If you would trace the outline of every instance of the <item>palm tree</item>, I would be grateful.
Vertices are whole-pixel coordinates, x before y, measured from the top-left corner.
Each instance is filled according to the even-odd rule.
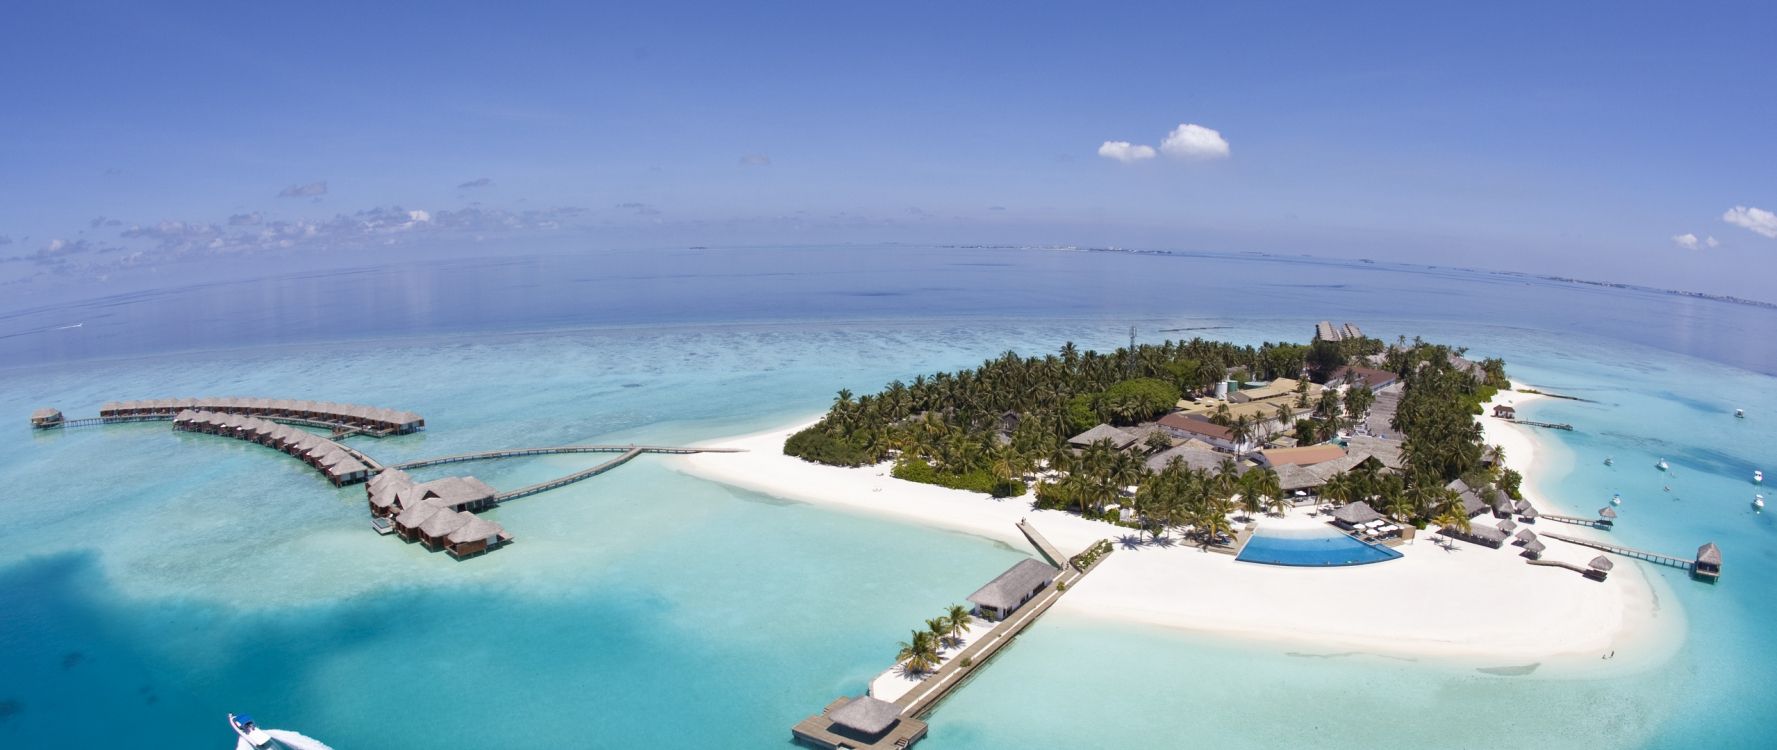
[[[910,641],[899,643],[900,649],[896,657],[898,662],[904,662],[906,671],[913,674],[922,674],[930,670],[938,660],[938,653],[930,632],[919,630],[913,630]]]
[[[963,645],[962,637],[968,630],[972,621],[971,614],[965,606],[952,604],[947,610],[945,619],[948,624],[948,636],[953,646],[959,647]]]
[[[1275,470],[1267,467],[1249,471],[1245,478],[1249,482],[1247,490],[1256,496],[1269,500],[1264,505],[1269,507],[1280,516],[1289,505],[1281,487],[1281,479]]]
[[[941,650],[949,636],[951,629],[948,615],[926,620],[927,630],[936,645]]]

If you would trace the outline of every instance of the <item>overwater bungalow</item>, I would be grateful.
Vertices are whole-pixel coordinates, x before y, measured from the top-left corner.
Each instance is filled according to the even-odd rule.
[[[920,719],[901,716],[901,708],[896,704],[867,696],[854,698],[838,698],[820,714],[804,720],[792,728],[792,738],[799,743],[824,750],[837,750],[853,748],[906,748],[923,738],[928,728]]]
[[[1605,579],[1614,567],[1614,562],[1604,555],[1600,555],[1592,559],[1588,564],[1589,571],[1586,574],[1587,576],[1601,581]]]
[[[472,513],[445,510],[434,514],[418,527],[418,539],[422,545],[434,550],[440,549],[445,546],[448,535],[460,529],[476,517]]]
[[[1722,557],[1720,549],[1714,542],[1704,544],[1700,547],[1692,567],[1692,573],[1694,577],[1713,582],[1719,579],[1721,572]]]
[[[446,550],[454,557],[460,559],[482,553],[510,542],[512,538],[499,524],[477,516],[470,515],[469,519],[465,524],[446,536],[444,542]]]
[[[64,422],[64,416],[59,410],[52,408],[41,408],[34,411],[30,418],[31,427],[39,429],[44,429],[59,426]]]
[[[1617,518],[1618,514],[1615,509],[1609,506],[1605,506],[1598,511],[1600,518],[1599,524],[1606,526],[1612,526]]]
[[[1019,562],[968,597],[967,601],[975,605],[979,616],[990,621],[1003,620],[1049,585],[1060,572],[1057,568],[1039,560],[1027,559]]]
[[[437,505],[423,502],[418,502],[410,507],[406,507],[398,514],[394,516],[394,523],[397,534],[406,541],[418,541],[420,533],[420,527],[435,514],[450,512]]]

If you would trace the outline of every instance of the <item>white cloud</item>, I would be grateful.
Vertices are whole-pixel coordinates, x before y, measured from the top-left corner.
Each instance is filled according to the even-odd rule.
[[[1151,159],[1157,155],[1154,147],[1143,145],[1136,145],[1126,141],[1106,141],[1097,150],[1098,155],[1105,158],[1127,163]]]
[[[1227,158],[1230,154],[1230,147],[1227,141],[1218,131],[1195,124],[1185,123],[1178,126],[1162,140],[1160,151],[1171,157],[1189,159],[1212,159]]]
[[[1693,233],[1684,233],[1686,234],[1675,235],[1671,237],[1672,242],[1678,247],[1682,249],[1695,250],[1701,246],[1701,242],[1697,236]]]
[[[1718,240],[1712,236],[1707,236],[1704,242],[1707,247],[1712,248],[1718,247],[1720,244]]]
[[[422,223],[431,221],[431,216],[427,211],[421,210],[411,210],[407,212],[411,221],[417,223]]]
[[[1766,237],[1777,239],[1777,213],[1753,207],[1741,206],[1736,206],[1722,214],[1722,219],[1727,222],[1744,228]]]

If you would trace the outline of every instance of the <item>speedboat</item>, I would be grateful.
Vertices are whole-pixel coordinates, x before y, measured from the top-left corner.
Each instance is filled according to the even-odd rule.
[[[1745,414],[1743,409],[1736,409],[1734,416],[1741,419],[1745,418]]]
[[[1756,494],[1752,504],[1755,509],[1762,509],[1764,506],[1764,498],[1762,494]]]
[[[1756,483],[1762,483],[1763,477],[1762,470],[1755,470],[1753,474],[1753,481]]]
[[[1669,469],[1669,465],[1665,459],[1661,458],[1656,465],[1657,469],[1661,471],[1665,471]]]
[[[1607,466],[1612,466],[1614,463],[1614,459],[1607,456],[1603,463]]]
[[[1621,505],[1621,498],[1620,494],[1613,494],[1611,501],[1610,501],[1612,505]]]
[[[240,738],[253,748],[271,748],[273,740],[269,735],[256,726],[251,716],[246,714],[238,714],[229,713],[228,718],[231,726]]]

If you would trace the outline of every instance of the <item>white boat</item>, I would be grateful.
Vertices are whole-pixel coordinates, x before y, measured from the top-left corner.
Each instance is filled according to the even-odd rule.
[[[1752,504],[1755,509],[1762,509],[1764,506],[1764,498],[1762,494],[1756,494]]]
[[[1621,498],[1620,494],[1614,494],[1610,502],[1613,506],[1621,504]]]
[[[1607,457],[1603,462],[1605,466],[1610,466],[1614,464],[1614,459],[1611,457]]]
[[[1665,471],[1669,469],[1669,465],[1665,459],[1661,458],[1656,465],[1657,469],[1661,471]]]
[[[1755,470],[1753,474],[1753,481],[1756,483],[1762,483],[1763,477],[1762,470]]]
[[[269,735],[257,727],[250,715],[229,713],[228,718],[231,726],[240,738],[253,748],[271,748],[273,740]]]
[[[1736,409],[1734,416],[1737,418],[1744,418],[1745,416],[1743,409]]]

